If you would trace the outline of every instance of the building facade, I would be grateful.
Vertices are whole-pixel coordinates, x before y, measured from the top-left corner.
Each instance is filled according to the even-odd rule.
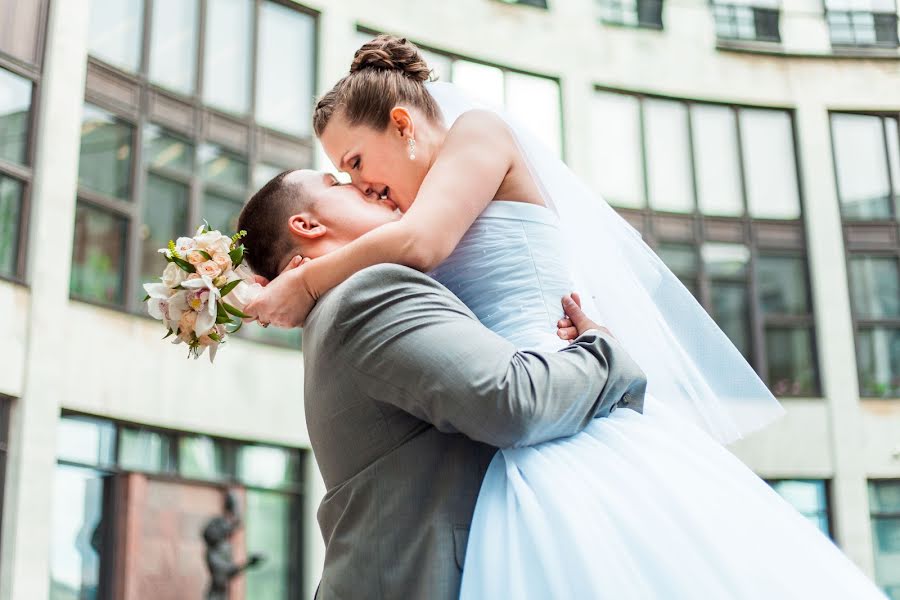
[[[161,342],[159,325],[142,314],[140,283],[159,275],[157,248],[204,220],[230,230],[243,201],[272,175],[287,167],[328,167],[309,130],[312,101],[346,71],[354,49],[379,31],[406,36],[422,47],[434,72],[517,116],[628,219],[706,308],[788,410],[778,423],[731,446],[734,452],[823,530],[893,597],[900,598],[900,233],[900,54],[895,0],[741,0],[692,3],[657,0],[460,0],[455,3],[347,0],[0,0],[0,589],[0,599],[135,598],[202,591],[206,583],[202,529],[220,510],[226,489],[237,490],[245,524],[233,541],[236,561],[261,552],[266,559],[232,587],[234,597],[273,599],[311,597],[322,565],[322,547],[314,512],[323,491],[304,426],[301,335],[252,327],[220,352],[214,367]]]

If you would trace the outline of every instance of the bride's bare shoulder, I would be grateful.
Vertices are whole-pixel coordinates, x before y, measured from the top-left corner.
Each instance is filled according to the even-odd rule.
[[[447,135],[447,143],[464,142],[468,143],[477,142],[496,149],[500,146],[512,148],[515,144],[510,129],[504,120],[495,112],[482,109],[472,109],[461,114],[449,129]]]

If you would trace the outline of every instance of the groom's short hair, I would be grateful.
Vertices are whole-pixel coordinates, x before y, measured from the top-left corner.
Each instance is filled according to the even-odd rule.
[[[238,220],[238,231],[244,230],[248,233],[242,240],[246,250],[246,261],[255,273],[271,280],[279,275],[281,264],[289,253],[297,252],[297,243],[287,230],[287,223],[290,216],[312,208],[316,202],[300,182],[284,181],[295,170],[288,170],[276,175],[251,197],[242,210]]]

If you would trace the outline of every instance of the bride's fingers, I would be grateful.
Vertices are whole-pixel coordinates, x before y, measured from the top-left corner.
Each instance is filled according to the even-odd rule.
[[[563,329],[574,326],[573,325],[573,324],[570,319],[569,320],[566,316],[565,318],[559,320],[557,325],[559,329]]]
[[[306,259],[300,255],[295,255],[289,262],[282,271],[283,273],[298,267],[312,259]]]
[[[573,326],[569,327],[559,328],[557,334],[561,339],[570,341],[575,339],[578,337],[578,333],[577,329]]]
[[[264,287],[268,285],[269,281],[268,279],[262,276],[254,274],[253,277],[254,281]]]
[[[572,298],[579,308],[581,308],[582,304],[580,296],[577,292],[572,292],[571,297],[572,295]]]

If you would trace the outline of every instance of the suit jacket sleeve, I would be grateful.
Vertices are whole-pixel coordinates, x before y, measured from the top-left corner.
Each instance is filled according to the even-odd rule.
[[[557,352],[518,351],[513,344],[484,327],[462,303],[444,287],[421,273],[395,265],[380,265],[358,273],[334,291],[341,293],[335,316],[333,343],[339,344],[356,387],[375,401],[390,403],[445,432],[460,432],[473,439],[498,447],[524,446],[577,433],[594,418],[605,416],[622,400],[640,411],[647,382],[642,371],[614,339],[598,331],[588,331],[569,346]]]

